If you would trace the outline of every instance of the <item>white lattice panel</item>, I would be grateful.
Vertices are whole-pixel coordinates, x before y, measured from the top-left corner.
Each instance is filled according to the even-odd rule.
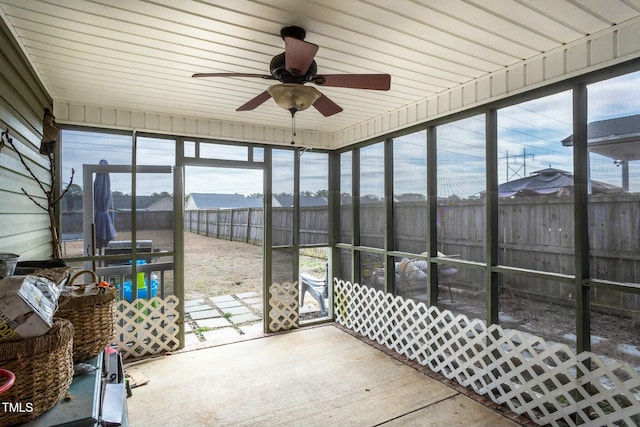
[[[490,397],[496,403],[505,404],[516,413],[525,414],[539,424],[558,426],[599,425],[640,426],[640,374],[629,365],[621,362],[605,363],[596,353],[584,352],[577,355],[565,344],[548,344],[541,338],[513,330],[506,330],[497,325],[487,327],[483,321],[429,307],[423,303],[388,294],[366,287],[335,279],[335,310],[337,322],[447,377]]]
[[[123,300],[118,302],[116,310],[117,321],[115,343],[123,354],[123,358],[157,354],[168,351],[176,350],[179,346],[179,326],[180,317],[176,308],[179,300],[176,296],[168,296],[165,300],[155,297],[149,300],[143,299],[137,299],[132,302]]]
[[[286,282],[281,284],[276,283],[272,283],[269,289],[269,331],[274,332],[289,330],[299,327],[299,321],[298,282],[291,283]]]

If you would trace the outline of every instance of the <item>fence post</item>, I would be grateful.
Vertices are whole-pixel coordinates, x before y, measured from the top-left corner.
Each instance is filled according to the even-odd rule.
[[[216,232],[215,234],[218,239],[220,235],[220,211],[218,208],[216,211],[216,223],[215,221],[216,227]]]
[[[250,206],[248,209],[247,220],[247,224],[245,234],[245,243],[249,243],[250,228],[251,220],[251,213],[252,211]]]

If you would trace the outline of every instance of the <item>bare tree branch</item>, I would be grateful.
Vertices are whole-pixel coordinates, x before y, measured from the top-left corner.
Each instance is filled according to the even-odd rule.
[[[9,130],[7,129],[3,134],[8,142],[14,150],[18,155],[19,159],[23,165],[40,187],[42,191],[46,194],[47,192],[42,183],[28,165],[26,161],[20,152],[16,148],[12,138],[9,135]],[[50,166],[51,164],[51,156],[50,158]]]
[[[44,206],[41,204],[23,188],[21,188],[22,191],[35,205],[48,212],[48,208]]]
[[[59,202],[69,190],[72,184],[73,184],[73,180],[75,172],[75,171],[72,167],[70,180],[68,184],[65,188],[61,193],[58,198],[57,198],[52,202],[55,204]]]
[[[46,154],[49,161],[49,170],[51,182],[51,190],[47,190],[44,184],[35,174],[29,166],[21,153],[17,149],[14,144],[12,139],[9,134],[9,128],[0,136],[6,140],[17,154],[22,164],[36,182],[44,194],[47,200],[47,208],[38,201],[23,188],[21,188],[22,192],[38,207],[48,212],[50,227],[49,225],[54,249],[53,258],[62,258],[61,244],[57,230],[55,214],[55,206],[63,197],[72,185],[75,172],[73,168],[72,170],[70,182],[57,198],[54,195],[54,188],[56,180],[56,176],[55,165],[52,150],[40,154]]]

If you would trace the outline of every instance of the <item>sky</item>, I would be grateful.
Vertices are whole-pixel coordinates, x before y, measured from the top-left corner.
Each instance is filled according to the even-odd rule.
[[[529,176],[533,172],[551,167],[573,172],[572,147],[563,147],[561,140],[573,134],[572,103],[572,91],[566,91],[498,110],[498,183]],[[477,116],[438,127],[438,172],[439,196],[446,197],[454,194],[464,197],[477,195],[484,189],[485,169],[484,116]],[[588,85],[588,122],[640,114],[640,71],[594,84]],[[615,165],[614,160],[592,153],[590,157],[590,178],[621,186],[621,169]],[[630,191],[640,191],[640,161],[630,162]]]
[[[193,166],[187,166],[185,170],[185,194],[196,193],[237,193],[246,195],[263,193],[263,170],[243,169],[216,168]]]
[[[562,146],[561,140],[572,134],[572,97],[570,91],[566,91],[498,110],[498,170],[499,182],[521,178],[535,171],[551,167],[572,172],[572,148]],[[438,149],[438,178],[439,196],[477,197],[484,189],[485,173],[484,115],[480,115],[437,127]],[[127,135],[114,135],[68,130],[63,130],[63,182],[68,182],[71,168],[77,171],[73,182],[82,186],[82,163],[97,164],[103,158],[111,164],[131,164],[131,137]],[[588,118],[589,122],[640,113],[640,71],[588,86]],[[263,192],[262,170],[219,168],[188,166],[185,171],[185,194],[192,192],[240,193],[246,195]],[[426,131],[421,131],[396,138],[394,145],[394,184],[397,193],[426,193]],[[382,173],[383,143],[361,149],[361,193],[382,197],[384,183]],[[301,157],[301,190],[313,192],[328,189],[328,168],[327,155],[307,150]],[[175,165],[175,150],[173,140],[153,138],[138,138],[137,163],[144,165]],[[275,150],[274,155],[274,193],[292,193],[293,151]],[[590,161],[592,178],[621,186],[621,175],[613,160],[592,154]],[[139,177],[138,194],[172,192],[172,174],[155,174]],[[212,144],[201,150],[201,155],[236,160],[247,158],[247,149],[242,147],[221,148]],[[131,183],[126,174],[111,174],[112,191],[131,192]],[[640,161],[631,162],[631,191],[640,191]],[[341,179],[342,183],[350,176],[347,172]],[[263,155],[261,150],[254,155]],[[193,143],[187,148],[192,151]]]

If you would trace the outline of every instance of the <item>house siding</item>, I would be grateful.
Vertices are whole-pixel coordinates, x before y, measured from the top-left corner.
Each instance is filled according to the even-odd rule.
[[[45,185],[47,190],[51,187],[48,159],[38,153],[42,133],[42,119],[44,108],[52,108],[52,100],[23,54],[6,24],[0,18],[0,126],[3,132],[8,129],[9,135],[31,169]],[[51,257],[52,249],[48,215],[44,210],[38,207],[23,194],[22,188],[46,207],[46,199],[41,189],[30,175],[11,146],[6,143],[0,152],[0,252],[8,252],[20,254],[20,260],[46,259]]]

